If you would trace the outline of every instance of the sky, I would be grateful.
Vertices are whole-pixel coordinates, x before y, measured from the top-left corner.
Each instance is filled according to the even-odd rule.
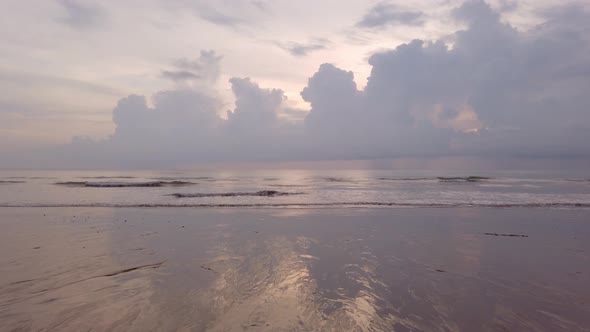
[[[473,157],[547,159],[590,159],[590,29],[590,3],[583,1],[520,0],[415,0],[411,1],[309,0],[140,0],[110,1],[79,0],[5,0],[0,17],[0,168],[171,167],[201,162],[273,162],[319,160]]]

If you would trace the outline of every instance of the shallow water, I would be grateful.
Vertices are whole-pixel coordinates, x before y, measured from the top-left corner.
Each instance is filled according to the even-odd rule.
[[[509,172],[488,172],[483,174],[413,171],[360,170],[340,171],[310,170],[283,170],[253,171],[243,170],[239,171],[119,171],[115,172],[81,171],[0,171],[0,206],[60,206],[64,207],[81,206],[133,207],[146,206],[240,207],[257,206],[278,207],[299,206],[436,206],[440,207],[459,206],[474,206],[503,207],[512,206],[590,208],[590,175],[569,173]]]

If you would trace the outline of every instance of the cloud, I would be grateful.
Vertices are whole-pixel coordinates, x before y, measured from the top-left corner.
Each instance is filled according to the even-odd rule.
[[[352,72],[343,70],[331,64],[323,64],[316,73],[309,79],[308,84],[301,93],[303,99],[311,104],[311,110],[305,120],[306,138],[310,147],[310,153],[316,157],[320,155],[330,158],[383,158],[395,156],[435,155],[447,153],[451,131],[446,128],[437,128],[428,121],[413,120],[404,105],[388,99],[375,92],[389,87],[390,82],[384,82],[385,87],[368,87],[364,90],[358,90]],[[377,71],[375,67],[369,80],[373,79]]]
[[[502,13],[507,12],[512,12],[518,9],[520,3],[516,0],[498,0],[497,3],[497,10]]]
[[[238,17],[222,13],[213,8],[208,8],[199,10],[199,17],[209,22],[214,24],[219,25],[234,27],[240,24],[244,23],[244,21]]]
[[[161,72],[162,77],[170,79],[174,81],[181,81],[198,79],[202,78],[199,75],[187,70],[165,70]]]
[[[78,0],[59,0],[58,2],[63,8],[65,12],[65,16],[59,19],[59,22],[63,23],[73,28],[86,28],[98,25],[106,19],[106,13],[103,8],[95,4]]]
[[[148,108],[145,96],[131,95],[120,100],[113,112],[113,121],[116,126],[113,138],[117,140],[124,140],[128,141],[152,139],[179,141],[190,140],[211,129],[215,128],[219,120],[216,111],[221,105],[214,97],[197,91],[189,90],[171,90],[157,93],[152,97],[154,108]]]
[[[254,24],[261,14],[267,13],[270,9],[269,2],[257,0],[250,0],[246,1],[238,0],[172,0],[167,2],[167,5],[173,5],[185,9],[187,8],[193,11],[193,13],[201,19],[215,25],[232,28],[236,28],[242,26]]]
[[[283,43],[276,43],[280,48],[288,52],[292,55],[297,57],[301,57],[306,56],[312,52],[320,50],[326,49],[330,42],[325,39],[316,39],[308,43],[299,43],[295,42]]]
[[[391,156],[407,155],[415,151],[424,155],[444,154],[503,155],[512,156],[525,153],[529,156],[589,156],[590,150],[582,143],[590,138],[590,98],[584,91],[586,86],[590,86],[590,40],[586,32],[590,26],[590,14],[581,7],[563,7],[551,12],[544,23],[530,31],[521,32],[501,21],[499,14],[483,1],[468,1],[454,11],[455,18],[467,24],[467,28],[454,34],[452,47],[444,42],[415,40],[391,50],[376,53],[368,59],[372,69],[365,90],[358,91],[352,73],[326,64],[312,77],[301,96],[313,106],[305,121],[307,128],[319,132],[335,141],[346,142],[350,137],[366,151],[374,150],[373,156],[381,156],[385,150]],[[404,146],[395,146],[400,139],[404,142]]]
[[[113,111],[113,121],[116,127],[113,135],[105,140],[97,141],[82,136],[74,137],[70,144],[52,152],[63,161],[82,167],[90,167],[94,165],[106,165],[123,167],[164,166],[186,162],[202,161],[243,160],[272,160],[280,156],[285,158],[294,151],[287,148],[303,135],[292,133],[300,129],[294,128],[278,116],[285,107],[286,98],[282,90],[262,88],[248,78],[231,78],[230,83],[236,100],[234,109],[227,112],[227,120],[219,117],[222,101],[206,92],[195,89],[180,89],[158,92],[151,98],[153,107],[148,106],[148,98],[138,95],[131,95],[121,99]]]
[[[354,74],[349,71],[342,70],[331,64],[326,63],[321,65],[318,71],[309,79],[308,84],[301,93],[302,98],[310,104],[312,108],[309,114],[306,118],[306,125],[312,129],[316,127],[322,130],[338,122],[343,122],[337,127],[345,126],[344,122],[348,123],[354,126],[357,122],[357,117],[361,115],[356,113],[360,107],[359,102],[360,94],[354,81]]]
[[[382,28],[391,25],[422,25],[424,22],[424,13],[420,11],[415,11],[403,9],[386,1],[383,1],[378,3],[370,9],[356,25],[357,27],[366,28]]]
[[[213,50],[203,50],[201,53],[199,58],[193,60],[185,59],[176,60],[173,65],[174,69],[168,70],[164,70],[161,72],[161,76],[176,82],[191,81],[201,80],[207,83],[214,83],[219,78],[220,72],[220,61],[222,60],[222,56],[218,56]]]
[[[277,121],[277,116],[286,98],[283,91],[279,89],[261,89],[257,83],[253,82],[248,78],[231,78],[230,81],[235,98],[235,110],[227,112],[227,125],[233,132],[238,131],[247,134],[259,131],[266,134],[268,130],[272,129]]]
[[[221,117],[224,102],[206,84],[180,85],[175,89],[155,93],[149,104],[147,97],[132,95],[120,100],[113,112],[114,134],[101,142],[79,138],[52,154],[62,162],[87,163],[95,167],[101,163],[137,167],[174,165],[185,162],[230,160],[235,161],[384,158],[416,156],[425,157],[451,156],[526,157],[590,157],[590,97],[586,88],[590,85],[590,14],[582,7],[562,7],[548,13],[543,23],[528,31],[520,31],[507,24],[485,1],[467,1],[453,12],[453,17],[465,24],[465,28],[442,40],[414,40],[374,54],[368,60],[372,70],[365,87],[360,90],[352,72],[328,63],[322,64],[300,93],[310,107],[310,111],[290,109],[282,89],[262,87],[252,78],[231,78],[229,82],[236,106]],[[207,50],[196,60],[178,60],[171,71],[191,73],[189,78],[215,80],[219,77],[221,57]],[[290,121],[294,114],[300,121]]]

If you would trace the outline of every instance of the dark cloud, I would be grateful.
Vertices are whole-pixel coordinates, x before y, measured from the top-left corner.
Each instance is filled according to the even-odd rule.
[[[244,21],[238,17],[222,13],[213,8],[203,9],[199,10],[199,17],[206,21],[214,24],[219,25],[234,27],[240,24],[244,23]]]
[[[320,50],[326,49],[331,42],[325,39],[316,39],[308,43],[299,43],[295,42],[281,43],[280,42],[276,43],[280,48],[288,52],[292,55],[298,57],[305,56],[312,52]]]
[[[407,10],[390,3],[383,1],[372,7],[356,25],[357,27],[368,28],[380,28],[392,25],[422,25],[424,22],[424,13],[417,11]]]
[[[174,81],[181,81],[198,79],[202,78],[199,75],[187,70],[179,70],[173,71],[169,70],[165,70],[161,72],[162,76],[162,77],[170,79]]]
[[[326,48],[326,46],[321,44],[300,44],[296,43],[286,47],[285,48],[291,55],[296,56],[305,56],[314,51],[321,50]]]
[[[106,18],[106,11],[101,7],[95,4],[90,3],[86,1],[74,0],[58,0],[58,2],[63,8],[65,12],[65,16],[59,19],[59,21],[73,28],[85,28],[95,26],[103,22]]]
[[[220,72],[220,61],[222,60],[222,56],[217,55],[214,51],[210,50],[206,51],[201,51],[200,57],[194,60],[184,59],[180,59],[174,62],[174,69],[170,70],[165,70],[161,72],[161,76],[176,82],[196,81],[201,80],[209,83],[213,83],[219,78]]]
[[[500,20],[500,16],[485,1],[468,1],[453,12],[454,17],[466,24],[466,28],[454,34],[452,47],[441,41],[416,40],[372,55],[369,60],[372,69],[365,88],[359,89],[351,72],[329,64],[322,64],[301,92],[302,98],[312,106],[309,112],[289,109],[282,89],[263,88],[249,78],[232,78],[230,82],[235,99],[235,108],[222,117],[222,103],[217,96],[200,87],[183,87],[154,94],[151,108],[144,96],[131,96],[121,99],[112,114],[116,129],[111,138],[98,142],[79,138],[53,155],[63,161],[93,163],[106,161],[121,166],[162,166],[191,161],[254,160],[341,159],[444,156],[533,157],[590,157],[590,96],[587,91],[590,84],[590,15],[583,7],[560,8],[549,13],[544,23],[529,31],[519,31]],[[212,77],[219,71],[219,57],[212,52],[204,52],[198,61],[183,60],[174,64],[177,70]],[[289,122],[290,114],[305,115],[304,121]]]

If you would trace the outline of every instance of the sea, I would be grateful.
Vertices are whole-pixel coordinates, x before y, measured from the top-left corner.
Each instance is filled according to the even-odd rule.
[[[200,169],[196,170],[53,171],[0,170],[0,207],[209,207],[266,207],[270,208],[373,207],[529,207],[590,208],[590,177],[589,173],[522,171],[448,172],[416,170],[324,170],[295,169],[241,170]]]

